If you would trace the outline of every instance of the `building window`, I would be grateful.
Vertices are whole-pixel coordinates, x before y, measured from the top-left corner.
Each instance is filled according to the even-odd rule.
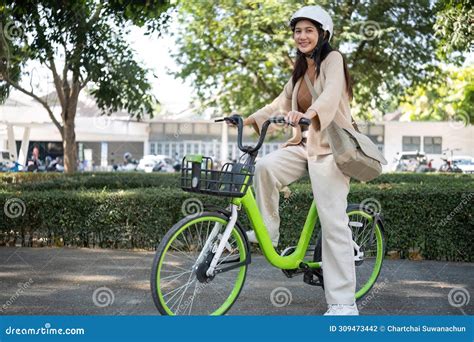
[[[158,145],[154,142],[151,142],[150,145],[150,154],[155,155],[156,153],[156,145]]]
[[[437,154],[441,154],[442,152],[442,138],[440,137],[424,137],[424,152],[426,153]]]
[[[102,142],[101,145],[101,166],[104,167],[108,166],[108,162],[107,158],[108,154],[108,143],[106,142]]]
[[[78,158],[81,163],[84,159],[84,144],[82,143],[78,143]],[[8,152],[6,153],[7,159],[9,159],[9,154]]]
[[[157,149],[156,154],[159,155],[163,155],[164,151],[164,148],[163,143],[157,143]]]
[[[173,143],[170,144],[171,148],[171,151],[169,156],[171,157],[175,157],[177,152],[178,152],[177,149],[177,144]]]
[[[402,139],[402,151],[420,151],[420,144],[421,140],[419,136],[403,136]]]

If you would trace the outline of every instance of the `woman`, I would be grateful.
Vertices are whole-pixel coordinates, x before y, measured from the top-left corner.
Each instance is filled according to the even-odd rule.
[[[341,53],[332,49],[329,42],[333,34],[333,24],[330,15],[319,6],[306,6],[297,11],[293,16],[290,23],[298,53],[292,76],[282,92],[274,101],[245,119],[244,125],[253,125],[258,133],[262,125],[269,117],[284,114],[288,122],[294,124],[293,137],[282,148],[267,155],[257,162],[254,181],[257,202],[274,245],[278,245],[280,220],[278,212],[280,190],[309,172],[312,188],[322,227],[322,262],[324,269],[325,296],[328,304],[328,310],[325,315],[359,315],[355,300],[355,290],[356,280],[351,233],[346,212],[350,178],[342,173],[336,165],[328,141],[325,129],[334,119],[340,127],[351,127],[350,102],[352,92],[347,65]],[[311,119],[311,125],[304,133],[297,124],[301,118]],[[250,231],[247,236],[251,242],[257,242],[254,231]],[[312,99],[312,91],[309,87],[314,87],[317,98]],[[310,79],[304,80],[305,73]]]

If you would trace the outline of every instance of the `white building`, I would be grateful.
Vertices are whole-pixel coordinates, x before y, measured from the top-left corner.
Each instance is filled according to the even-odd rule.
[[[121,112],[115,113],[110,117],[99,116],[99,111],[93,102],[85,96],[81,96],[78,105],[75,124],[75,128],[79,159],[88,161],[88,165],[97,169],[110,169],[112,164],[121,164],[125,152],[130,152],[140,158],[148,145],[149,129],[149,123],[130,120],[127,113]],[[19,92],[12,92],[11,96],[0,108],[0,150],[8,150],[20,164],[25,165],[34,145],[40,146],[40,158],[44,159],[47,154],[53,157],[61,156],[63,152],[61,136],[57,128],[52,122],[46,110],[37,102],[30,97]],[[47,99],[57,120],[60,121],[60,105],[53,99]]]
[[[101,117],[93,101],[82,96],[79,102],[76,123],[76,134],[79,158],[95,169],[111,169],[113,164],[121,164],[124,153],[129,151],[136,160],[147,154],[163,154],[172,157],[182,158],[185,154],[196,153],[207,155],[220,160],[231,160],[239,157],[236,141],[236,130],[227,128],[225,124],[186,115],[178,120],[160,117],[140,122],[129,119],[127,113],[115,113],[110,117]],[[440,165],[443,152],[447,149],[455,150],[455,155],[465,155],[474,156],[474,126],[460,127],[458,123],[444,122],[414,122],[384,121],[372,124],[362,124],[358,127],[376,143],[390,163],[383,170],[394,170],[397,153],[409,151],[424,151],[435,167]],[[5,104],[0,107],[0,150],[8,150],[23,165],[35,144],[39,145],[43,158],[48,154],[53,156],[62,154],[61,136],[43,107],[29,97],[14,91]],[[261,150],[262,156],[276,149],[289,137],[290,131],[285,134],[275,135],[268,138]],[[255,142],[257,138],[252,128],[246,128],[244,142],[248,144]],[[59,106],[53,106],[54,113],[59,118]]]
[[[389,121],[383,122],[384,130],[384,153],[386,158],[389,163],[387,169],[393,170],[395,166],[394,161],[398,152],[415,151],[422,151],[426,153],[428,160],[433,158],[433,167],[438,168],[442,162],[443,151],[450,150],[454,150],[454,155],[466,155],[474,157],[474,125],[463,126],[455,122],[409,122]],[[447,156],[451,157],[448,151]]]

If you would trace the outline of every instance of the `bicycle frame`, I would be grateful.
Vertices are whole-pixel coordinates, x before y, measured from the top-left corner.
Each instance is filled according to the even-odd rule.
[[[249,187],[245,195],[241,198],[234,198],[231,203],[239,207],[243,206],[248,216],[253,227],[258,241],[264,255],[269,262],[274,266],[281,269],[296,269],[301,267],[300,264],[303,263],[312,268],[320,268],[322,263],[316,262],[305,262],[304,260],[318,216],[314,200],[310,208],[298,242],[295,251],[289,255],[285,256],[280,256],[274,248],[253,194],[252,187]]]
[[[207,271],[209,277],[213,274],[216,266],[234,226],[238,216],[238,209],[244,207],[254,229],[258,241],[267,260],[274,266],[281,269],[316,268],[321,268],[321,262],[305,262],[304,260],[318,215],[314,200],[311,206],[308,214],[295,251],[287,256],[280,256],[273,246],[252,191],[252,187],[250,185],[242,198],[232,198],[231,205],[232,214],[224,232],[221,240],[215,251],[215,254]],[[261,129],[259,141],[255,147],[243,146],[242,141],[242,133],[243,125],[241,117],[233,115],[233,117],[215,120],[215,122],[220,122],[226,120],[230,120],[238,124],[238,146],[241,151],[249,155],[250,159],[250,163],[254,163],[259,149],[262,146],[267,129],[271,122],[279,123],[284,118],[273,118],[276,120],[267,120]],[[301,119],[299,124],[308,126],[312,123],[306,119]],[[246,177],[243,187],[249,182],[249,177]]]

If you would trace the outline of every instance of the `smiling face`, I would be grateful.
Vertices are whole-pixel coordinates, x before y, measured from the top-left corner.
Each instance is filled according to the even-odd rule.
[[[302,53],[306,54],[311,52],[316,46],[318,41],[319,35],[318,31],[315,25],[311,21],[307,20],[299,20],[296,24],[293,36],[296,46]]]

